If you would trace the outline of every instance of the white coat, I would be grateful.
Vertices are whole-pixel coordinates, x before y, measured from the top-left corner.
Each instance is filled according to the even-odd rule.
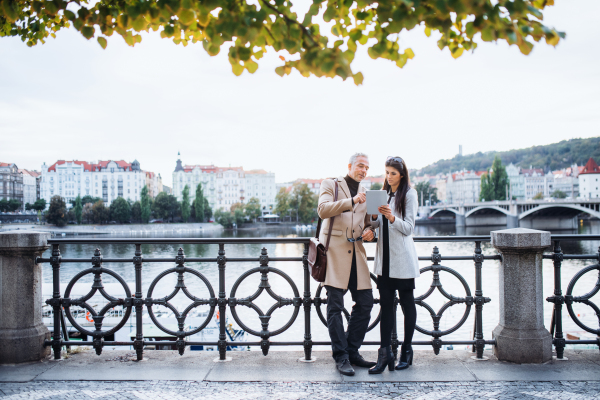
[[[412,188],[407,191],[405,211],[406,215],[404,219],[396,212],[395,201],[398,200],[396,195],[390,203],[390,207],[395,218],[395,223],[388,222],[389,248],[389,278],[406,279],[415,278],[420,276],[417,253],[413,239],[413,235],[418,206],[418,196],[416,190]],[[374,267],[374,274],[381,276],[383,273],[382,269],[383,251],[383,242],[382,238],[383,230],[382,215],[378,215],[377,221],[371,221],[371,226],[377,228],[377,235],[378,239]]]

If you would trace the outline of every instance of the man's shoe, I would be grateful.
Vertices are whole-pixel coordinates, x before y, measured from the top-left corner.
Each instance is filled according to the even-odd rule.
[[[374,367],[377,363],[375,362],[371,362],[367,361],[359,354],[356,355],[349,358],[351,364],[356,366],[366,368],[370,368]]]
[[[344,375],[348,376],[352,376],[356,373],[355,372],[350,363],[349,359],[344,359],[336,363],[336,366],[339,372]]]

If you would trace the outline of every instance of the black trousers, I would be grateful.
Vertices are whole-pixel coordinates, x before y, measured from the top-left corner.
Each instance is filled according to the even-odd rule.
[[[380,298],[381,316],[380,325],[381,347],[386,347],[391,345],[391,337],[394,325],[395,316],[394,311],[394,307],[395,289],[383,289],[379,288]],[[404,315],[404,338],[402,347],[407,348],[411,346],[416,324],[417,315],[416,308],[414,301],[414,290],[398,290],[401,309]]]
[[[333,358],[337,361],[358,355],[358,351],[362,344],[369,324],[371,311],[373,306],[373,294],[371,289],[362,290],[358,290],[354,288],[349,289],[351,293],[352,299],[355,303],[352,308],[347,333],[344,329],[342,312],[344,307],[343,299],[345,290],[329,286],[326,286],[327,294],[327,324],[332,345]]]

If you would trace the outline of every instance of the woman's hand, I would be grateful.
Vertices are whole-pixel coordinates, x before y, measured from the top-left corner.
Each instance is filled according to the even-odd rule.
[[[396,222],[395,221],[395,217],[392,213],[391,209],[389,205],[386,205],[378,207],[378,211],[384,216],[392,223]]]
[[[363,241],[367,241],[369,242],[373,240],[374,238],[374,234],[372,230],[370,229],[365,229],[362,234]]]

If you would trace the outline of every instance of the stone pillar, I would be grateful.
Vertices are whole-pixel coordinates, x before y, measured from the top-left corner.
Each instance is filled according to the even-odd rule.
[[[519,226],[519,222],[518,215],[510,215],[510,214],[506,216],[507,220],[507,228],[518,228]]]
[[[44,232],[38,232],[25,231],[0,233],[0,364],[9,364],[41,360],[50,354],[50,347],[44,347],[44,341],[50,338],[50,333],[42,321],[42,270],[41,265],[35,262],[36,257],[41,256],[42,252],[48,248],[47,241],[51,234]]]
[[[522,228],[516,228],[490,232],[492,244],[502,254],[502,261],[499,273],[499,323],[493,332],[493,337],[497,340],[493,351],[499,360],[520,363],[542,363],[550,360],[552,356],[552,337],[544,326],[543,313],[544,297],[542,279],[542,251],[551,245],[550,232],[540,231]]]
[[[455,226],[460,227],[464,227],[465,225],[465,215],[463,214],[456,214],[455,219]]]

